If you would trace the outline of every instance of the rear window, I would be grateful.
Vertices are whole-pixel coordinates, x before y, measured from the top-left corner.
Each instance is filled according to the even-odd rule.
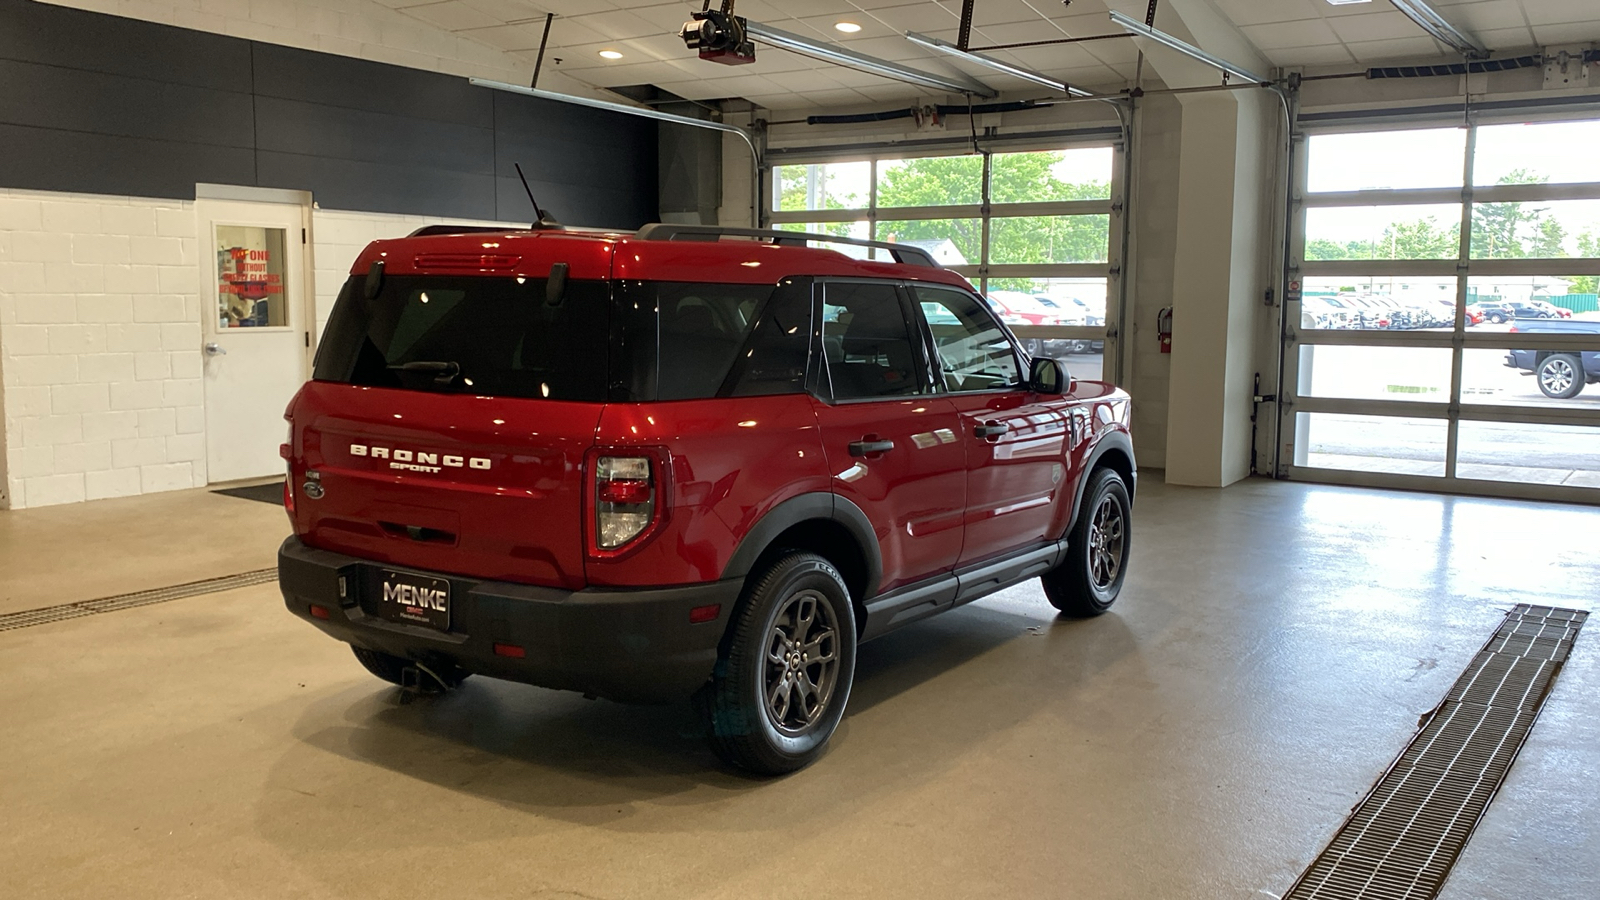
[[[702,283],[624,282],[613,286],[603,281],[570,281],[560,305],[547,305],[545,280],[473,276],[385,276],[378,297],[367,299],[364,274],[351,277],[343,287],[321,342],[314,369],[316,380],[375,387],[585,402],[674,400],[803,392],[811,339],[810,281],[789,279],[776,286]]]
[[[364,291],[365,275],[352,277],[342,290],[323,337],[314,368],[315,379],[365,386],[554,400],[603,401],[607,394],[608,288],[604,281],[570,281],[560,305],[547,305],[544,279],[515,279],[507,277],[386,275],[377,297],[368,300]]]
[[[656,282],[626,282],[618,287],[619,322],[613,347],[614,369],[613,400],[675,400],[804,392],[811,337],[811,300],[809,279],[788,279],[777,285]]]

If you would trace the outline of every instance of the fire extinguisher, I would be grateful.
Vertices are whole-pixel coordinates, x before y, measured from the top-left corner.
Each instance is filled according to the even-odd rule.
[[[1164,354],[1170,354],[1172,343],[1172,307],[1166,307],[1159,310],[1157,322],[1157,330],[1160,352]]]

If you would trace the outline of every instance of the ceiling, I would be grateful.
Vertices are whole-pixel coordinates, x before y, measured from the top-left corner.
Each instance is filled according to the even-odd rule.
[[[650,84],[692,100],[743,98],[770,109],[845,106],[930,98],[924,89],[772,48],[759,47],[755,64],[727,67],[699,60],[676,35],[697,0],[373,0],[433,26],[525,59],[531,72],[547,12],[556,14],[544,64],[596,87]],[[1395,61],[1426,62],[1449,57],[1449,53],[1385,0],[1335,6],[1324,0],[1211,0],[1275,66],[1361,65]],[[952,71],[950,58],[904,39],[907,29],[954,40],[961,0],[737,0],[737,15],[863,53],[934,71]],[[1432,0],[1442,15],[1493,49],[1510,50],[1600,40],[1600,4],[1595,0]],[[1112,33],[1106,0],[977,0],[972,47]],[[1138,53],[1131,40],[1117,40],[995,51],[991,54],[1089,88],[1119,89],[1133,79]],[[1000,90],[1026,91],[1027,83],[983,69],[967,70]],[[1112,0],[1124,12],[1143,13],[1144,2]],[[847,35],[833,27],[842,20],[862,27]],[[599,57],[602,49],[623,54],[619,60]]]

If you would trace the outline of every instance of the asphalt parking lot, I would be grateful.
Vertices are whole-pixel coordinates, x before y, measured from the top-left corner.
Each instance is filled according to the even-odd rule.
[[[1594,427],[1482,421],[1462,421],[1457,476],[1466,478],[1576,486],[1600,487],[1600,435]],[[1365,400],[1409,400],[1434,404],[1450,402],[1450,349],[1405,347],[1302,346],[1300,392],[1304,396]],[[1307,414],[1304,466],[1427,475],[1444,475],[1447,429],[1443,419]],[[1463,357],[1462,404],[1588,411],[1600,410],[1600,386],[1589,386],[1576,397],[1562,401],[1544,396],[1533,377],[1505,365],[1505,349],[1468,349]],[[1474,328],[1471,333],[1508,332],[1508,327],[1487,325]],[[1516,339],[1507,333],[1508,346]]]

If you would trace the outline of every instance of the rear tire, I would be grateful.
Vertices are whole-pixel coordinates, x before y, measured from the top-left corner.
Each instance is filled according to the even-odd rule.
[[[735,614],[726,648],[717,664],[711,681],[696,696],[714,751],[727,763],[759,774],[774,775],[796,771],[818,758],[843,716],[853,679],[856,656],[856,623],[848,591],[836,568],[820,555],[792,551],[750,578],[751,589]]]
[[[416,685],[424,693],[438,692],[458,686],[471,674],[454,666],[445,667],[423,664],[382,652],[352,645],[351,649],[359,662],[372,674],[383,680],[399,686],[407,686],[405,670],[411,668],[419,669],[419,676]]]
[[[1116,600],[1126,576],[1131,539],[1131,502],[1126,486],[1120,476],[1111,468],[1099,468],[1090,474],[1079,516],[1069,536],[1066,556],[1056,568],[1040,577],[1048,601],[1063,614],[1076,617],[1092,617],[1106,612]]]
[[[1545,396],[1555,399],[1570,399],[1577,396],[1583,389],[1585,380],[1582,361],[1577,354],[1565,353],[1559,353],[1551,355],[1539,363],[1535,370],[1536,380],[1541,391]]]

